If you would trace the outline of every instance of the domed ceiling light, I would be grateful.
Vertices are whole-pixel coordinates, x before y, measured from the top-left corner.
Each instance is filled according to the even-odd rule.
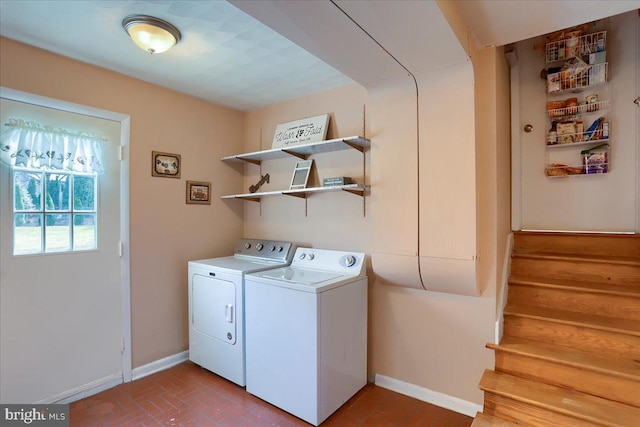
[[[142,49],[152,54],[165,52],[181,40],[181,32],[173,25],[161,19],[145,15],[129,15],[123,19],[122,25],[136,45]]]

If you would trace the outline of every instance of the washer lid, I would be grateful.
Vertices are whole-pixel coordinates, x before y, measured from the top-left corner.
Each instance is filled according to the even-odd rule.
[[[273,270],[268,270],[259,274],[260,277],[276,280],[281,280],[287,282],[308,285],[313,285],[332,280],[336,280],[342,277],[343,275],[332,272],[321,271],[287,267],[289,268],[280,268]]]

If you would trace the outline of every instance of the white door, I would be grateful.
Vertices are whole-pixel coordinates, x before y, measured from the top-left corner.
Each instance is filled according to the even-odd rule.
[[[577,175],[568,177],[552,178],[545,176],[545,163],[556,162],[550,158],[550,153],[562,163],[580,166],[581,162],[580,152],[585,147],[577,146],[557,146],[545,151],[549,123],[546,117],[546,93],[545,82],[540,76],[541,71],[549,66],[534,45],[543,41],[542,37],[516,43],[519,72],[519,87],[512,88],[512,94],[520,95],[514,108],[519,108],[520,113],[519,122],[514,120],[514,140],[519,140],[519,149],[514,150],[514,173],[521,181],[514,180],[514,186],[520,184],[518,188],[514,188],[514,227],[526,230],[592,231],[601,232],[638,232],[640,197],[637,175],[640,168],[638,112],[632,100],[637,96],[638,68],[638,17],[636,11],[608,18],[606,56],[609,67],[609,80],[606,85],[590,88],[591,92],[598,92],[602,99],[610,99],[612,108],[602,113],[610,124],[609,174]],[[567,93],[566,98],[577,97],[580,103],[584,101],[585,93]],[[531,125],[530,132],[525,131],[525,125]]]
[[[0,317],[0,403],[47,403],[71,400],[90,389],[110,387],[123,381],[123,334],[124,326],[120,248],[121,224],[121,166],[119,158],[121,123],[1,98],[0,123],[7,123],[9,119],[20,119],[58,126],[65,129],[84,130],[100,135],[108,141],[103,144],[105,173],[98,175],[97,214],[97,250],[15,256],[13,248],[13,198],[11,170],[7,165],[0,165]]]

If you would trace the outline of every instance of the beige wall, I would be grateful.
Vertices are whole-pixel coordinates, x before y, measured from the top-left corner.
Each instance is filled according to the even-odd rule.
[[[239,173],[219,161],[221,156],[241,149],[243,114],[105,70],[1,38],[0,43],[0,86],[130,115],[131,119],[130,157],[130,185],[132,344],[134,368],[188,349],[186,264],[188,260],[228,254],[231,242],[242,236],[242,208],[222,202],[218,195],[239,189]],[[181,154],[183,167],[180,179],[151,178],[151,150]],[[212,181],[212,204],[203,206],[185,204],[186,180]]]

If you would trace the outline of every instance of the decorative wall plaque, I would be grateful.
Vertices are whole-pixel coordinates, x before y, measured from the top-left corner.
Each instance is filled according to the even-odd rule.
[[[307,143],[320,142],[325,141],[329,122],[329,114],[325,114],[317,116],[302,119],[277,125],[272,145],[272,148],[280,148]]]
[[[187,181],[186,190],[186,204],[211,204],[211,182]]]
[[[180,178],[181,163],[181,157],[179,154],[175,154],[152,151],[152,176],[159,177],[163,177]]]

